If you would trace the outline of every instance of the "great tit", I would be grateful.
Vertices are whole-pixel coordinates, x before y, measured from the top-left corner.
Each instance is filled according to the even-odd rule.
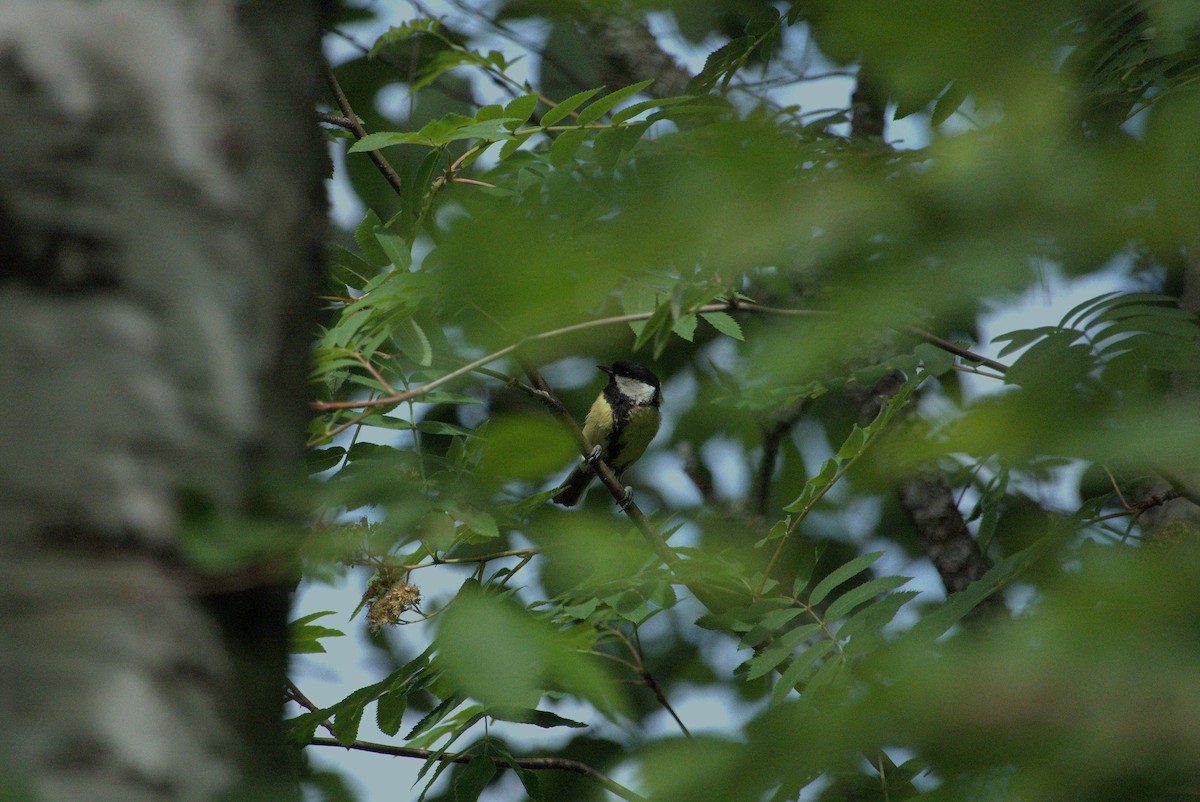
[[[569,507],[578,503],[594,476],[591,462],[600,457],[611,467],[618,477],[642,455],[659,429],[661,417],[659,409],[662,397],[660,380],[651,370],[634,361],[618,361],[610,365],[596,366],[610,377],[608,383],[589,409],[583,428],[583,434],[590,450],[589,459],[584,460],[567,479],[564,487],[552,500],[557,503]]]

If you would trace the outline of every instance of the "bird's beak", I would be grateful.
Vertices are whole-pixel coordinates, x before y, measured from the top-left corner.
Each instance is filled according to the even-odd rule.
[[[608,365],[597,365],[596,367],[601,371],[611,376],[612,374],[612,367]]]

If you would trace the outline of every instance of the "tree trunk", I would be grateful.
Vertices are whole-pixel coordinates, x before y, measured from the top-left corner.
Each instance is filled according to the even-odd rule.
[[[237,520],[239,527],[270,515],[263,477],[299,474],[305,411],[303,403],[311,292],[319,275],[323,207],[320,139],[311,120],[319,67],[318,0],[58,0],[8,0],[0,10],[0,321],[0,782],[0,798],[23,791],[45,800],[208,800],[223,792],[270,799],[294,793],[279,725],[286,640],[287,574],[265,565],[227,562],[224,574],[200,574],[181,553],[181,531],[204,533],[201,520]]]

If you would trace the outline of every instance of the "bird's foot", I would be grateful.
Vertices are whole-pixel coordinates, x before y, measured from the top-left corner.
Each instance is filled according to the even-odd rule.
[[[624,511],[633,503],[633,488],[627,485],[624,489],[624,494],[618,503],[621,510]]]
[[[600,458],[602,451],[601,445],[595,445],[583,458],[584,462],[589,465],[594,465],[596,461]]]

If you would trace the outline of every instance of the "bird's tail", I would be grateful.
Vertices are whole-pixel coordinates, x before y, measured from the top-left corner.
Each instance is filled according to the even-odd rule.
[[[552,498],[554,502],[567,507],[575,506],[580,500],[594,477],[594,473],[589,466],[581,465],[572,472],[566,481],[564,488]]]

